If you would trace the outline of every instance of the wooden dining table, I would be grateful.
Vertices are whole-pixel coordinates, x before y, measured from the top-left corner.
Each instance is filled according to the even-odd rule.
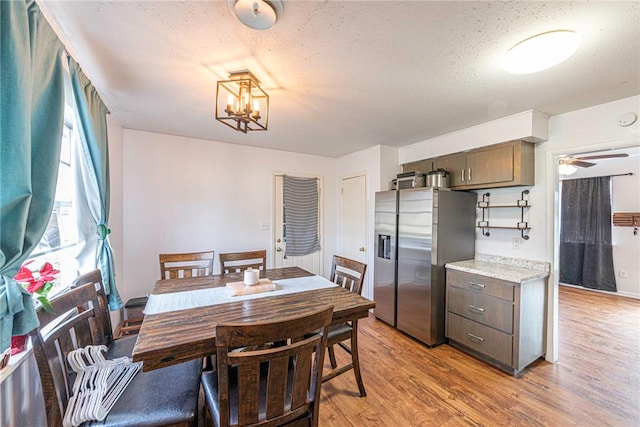
[[[289,316],[308,314],[320,306],[332,305],[334,307],[332,323],[339,323],[367,317],[369,310],[375,307],[374,302],[339,286],[332,286],[324,288],[279,295],[268,296],[268,292],[259,298],[234,301],[145,315],[133,351],[133,362],[142,361],[144,372],[215,354],[215,326],[219,323],[266,321],[275,321]],[[152,293],[158,295],[222,287],[229,283],[243,280],[243,273],[229,273],[202,277],[158,280]],[[299,267],[286,267],[261,271],[261,277],[276,282],[284,279],[301,278],[315,275]]]

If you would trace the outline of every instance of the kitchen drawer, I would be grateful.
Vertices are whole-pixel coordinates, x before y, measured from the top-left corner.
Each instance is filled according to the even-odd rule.
[[[474,274],[456,270],[447,269],[447,283],[461,288],[492,296],[510,301],[514,301],[514,283],[485,276]]]
[[[513,317],[514,307],[513,302],[476,292],[470,291],[454,286],[450,285],[447,297],[447,303],[448,311],[455,313],[468,319],[473,320],[500,330],[508,334],[513,334]]]
[[[511,335],[496,330],[489,327],[462,317],[452,313],[448,313],[447,320],[447,335],[449,339],[457,342],[477,352],[487,356],[507,366],[512,366],[513,344],[513,339]]]

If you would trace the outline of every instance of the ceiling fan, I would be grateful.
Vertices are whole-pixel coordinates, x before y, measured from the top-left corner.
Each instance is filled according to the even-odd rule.
[[[596,160],[618,158],[624,158],[630,156],[626,153],[620,153],[618,154],[610,154],[587,156],[572,157],[570,156],[564,157],[559,160],[560,164],[570,165],[574,166],[583,167],[587,168],[595,165],[597,163],[590,162],[585,160]]]

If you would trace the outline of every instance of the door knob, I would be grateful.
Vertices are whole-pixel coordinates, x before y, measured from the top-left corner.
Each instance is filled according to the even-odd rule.
[[[277,240],[277,243],[280,243],[281,241],[281,240],[279,237]]]
[[[277,247],[276,250],[276,252],[281,252],[282,250],[282,248],[281,247]]]
[[[358,249],[360,252],[364,252],[365,251],[365,247],[361,247]]]

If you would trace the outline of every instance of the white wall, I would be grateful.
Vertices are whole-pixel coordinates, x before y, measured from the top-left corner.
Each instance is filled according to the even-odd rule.
[[[638,227],[638,234],[634,235],[632,227],[625,227],[613,226],[612,235],[614,266],[617,277],[616,278],[617,289],[620,294],[640,298],[640,227]],[[613,178],[612,187],[612,212],[640,212],[640,157],[626,159],[630,165],[623,172],[633,172],[634,176],[622,176]],[[621,272],[627,273],[625,278]]]
[[[398,148],[378,145],[337,159],[336,166],[336,194],[340,195],[339,190],[342,178],[362,174],[366,175],[367,187],[367,221],[366,260],[369,267],[365,279],[362,295],[367,298],[373,300],[373,273],[374,251],[374,235],[373,231],[375,210],[375,192],[389,189],[390,180],[395,178],[400,169],[398,161]],[[339,222],[342,207],[340,197],[338,197],[336,215]],[[340,242],[337,242],[337,253],[341,252]],[[338,224],[338,230],[341,230],[341,224]]]
[[[559,231],[559,225],[555,220],[560,205],[556,202],[559,184],[556,166],[557,162],[557,156],[561,154],[573,154],[615,148],[620,148],[640,145],[640,126],[638,122],[628,127],[622,127],[617,124],[617,120],[622,114],[630,112],[639,113],[640,105],[640,97],[631,97],[624,99],[553,117],[550,121],[550,141],[540,145],[536,152],[537,174],[541,163],[546,169],[540,173],[548,177],[543,183],[547,189],[545,193],[547,204],[547,218],[545,225],[548,235],[546,241],[547,247],[545,253],[548,258],[553,260],[553,271],[556,282],[558,272],[557,253],[553,250],[558,247]],[[629,283],[624,284],[618,281],[625,293],[640,298],[640,285],[637,281],[629,288]],[[616,198],[627,198],[631,201],[638,197],[637,188],[634,195],[632,188],[623,188]],[[631,262],[630,275],[639,275],[640,266],[636,260]],[[620,178],[614,178],[614,182]]]
[[[546,141],[548,137],[548,115],[535,110],[530,110],[468,128],[409,145],[401,148],[399,154],[400,163],[402,164],[431,157],[439,156],[508,141],[521,139],[532,142]]]
[[[570,154],[612,148],[619,148],[640,144],[640,126],[638,122],[628,127],[619,127],[616,120],[623,114],[630,112],[639,114],[640,104],[640,96],[635,96],[608,103],[551,117],[549,121],[549,140],[536,144],[535,157],[535,185],[530,188],[529,200],[531,205],[526,218],[532,228],[529,234],[530,239],[523,242],[519,251],[511,246],[515,236],[513,230],[492,230],[490,238],[478,234],[476,245],[477,252],[550,262],[552,270],[549,280],[549,298],[547,324],[547,360],[554,361],[558,359],[558,277],[557,252],[559,233],[559,226],[555,218],[558,205],[558,194],[559,182],[557,170],[557,159],[560,154]],[[468,131],[451,134],[445,138],[437,138],[436,141],[446,140],[449,151],[442,152],[442,146],[433,146],[430,140],[407,147],[408,154],[401,148],[398,156],[402,162],[417,160],[414,156],[417,151],[425,155],[422,158],[454,152],[474,147],[474,133],[480,138],[486,138],[486,133],[480,125]],[[490,190],[492,202],[499,203],[516,201],[524,187]],[[497,140],[488,143],[497,143],[503,141]]]
[[[617,118],[622,114],[628,112],[638,113],[640,97],[632,97],[614,102],[551,117],[549,121],[549,141],[536,143],[535,158],[535,185],[531,187],[517,187],[476,191],[480,195],[489,191],[492,203],[513,203],[520,198],[522,189],[530,189],[529,199],[531,206],[525,214],[525,221],[529,222],[531,227],[529,240],[524,240],[520,249],[513,249],[513,239],[521,236],[517,230],[492,230],[489,238],[477,231],[476,252],[543,261],[553,262],[554,198],[554,190],[558,185],[558,178],[553,161],[554,156],[566,153],[574,153],[613,147],[635,145],[640,143],[638,122],[629,127],[621,127],[617,125]],[[432,140],[428,140],[399,150],[400,162],[418,160],[415,153],[421,153],[422,158],[441,155],[476,147],[474,133],[477,132],[479,138],[486,139],[486,133],[480,125],[466,131],[462,131]],[[492,222],[506,224],[520,219],[520,211],[516,209],[500,211],[493,209],[491,213]],[[443,149],[441,140],[447,140],[447,149]],[[486,144],[504,142],[495,139]],[[478,209],[478,217],[482,213]]]
[[[634,173],[630,176],[613,176],[612,181],[612,213],[619,212],[640,212],[640,145],[622,150],[631,157],[597,161],[597,165],[587,168],[578,168],[576,172],[565,179],[575,179],[629,173]],[[613,259],[616,276],[617,292],[622,295],[640,298],[640,268],[639,264],[640,256],[640,234],[633,235],[633,227],[626,227],[612,226]],[[622,277],[620,271],[626,272],[626,277]]]
[[[243,250],[267,247],[271,258],[271,232],[260,231],[262,221],[272,222],[272,172],[277,171],[323,175],[325,185],[324,239],[325,271],[329,269],[331,256],[337,248],[338,186],[342,177],[366,172],[368,187],[368,228],[373,226],[373,193],[388,186],[400,163],[477,147],[476,132],[486,145],[504,141],[491,140],[486,129],[479,126],[396,150],[392,147],[378,146],[337,159],[306,155],[128,130],[123,131],[123,204],[122,265],[119,285],[124,299],[149,293],[159,275],[157,254],[166,251],[184,251],[212,249],[216,251]],[[557,156],[640,144],[639,123],[624,128],[617,125],[617,118],[625,112],[638,112],[640,97],[636,96],[581,110],[551,117],[548,124],[548,141],[536,144],[536,178],[534,186],[490,190],[492,203],[513,203],[527,187],[531,206],[525,217],[532,227],[529,240],[522,241],[520,249],[513,249],[513,239],[520,235],[515,230],[493,230],[488,238],[477,233],[476,252],[551,262],[548,357],[555,361],[557,348],[557,255],[555,251],[557,227],[555,220],[558,187]],[[514,210],[501,213],[492,211],[492,220],[517,221],[521,212]],[[362,295],[372,298],[373,267]],[[369,233],[367,262],[373,266],[373,236]],[[633,278],[639,268],[636,262],[629,268],[627,281],[637,283]],[[112,207],[112,242],[117,239]],[[636,293],[619,282],[630,295]],[[118,163],[112,162],[112,175]],[[535,124],[533,131],[541,127]]]
[[[316,174],[324,177],[324,263],[325,275],[329,275],[332,256],[336,246],[336,224],[335,159],[252,147],[130,130],[124,130],[124,190],[123,194],[124,240],[124,280],[119,283],[124,299],[149,293],[159,277],[158,253],[213,250],[217,253],[267,248],[268,252],[268,265],[272,264],[273,196],[273,172],[283,172],[294,174]],[[272,225],[268,231],[260,230],[262,222],[268,222]],[[217,260],[215,270],[219,271]]]

